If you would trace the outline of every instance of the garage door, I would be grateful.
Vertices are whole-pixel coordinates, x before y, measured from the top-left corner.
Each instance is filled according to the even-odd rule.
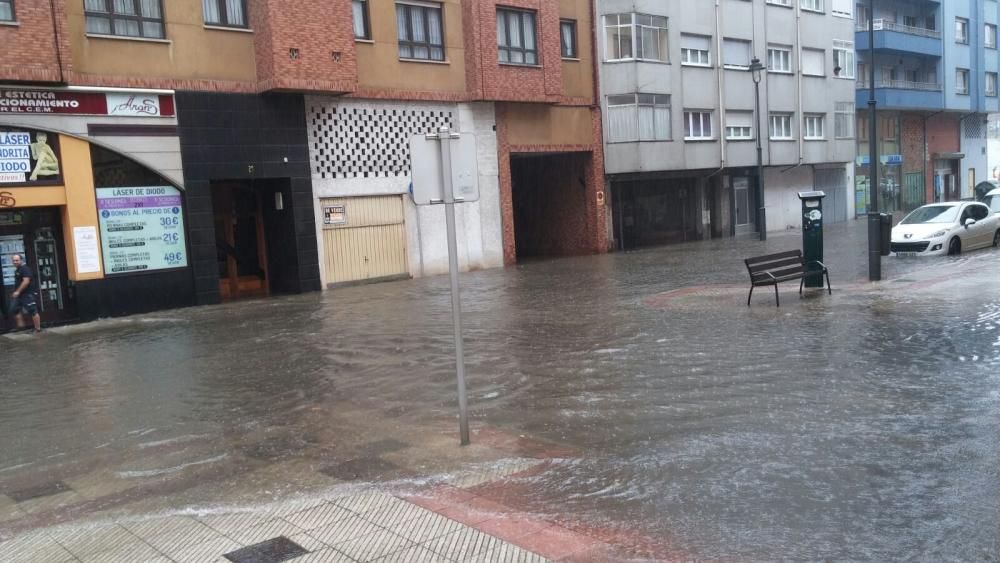
[[[399,278],[408,276],[403,200],[401,196],[378,196],[372,197],[335,198],[322,199],[324,238],[324,266],[327,283],[331,284]]]
[[[833,169],[815,169],[814,189],[824,191],[827,197],[823,201],[824,215],[824,222],[828,224],[847,222],[847,176],[844,168],[837,168]]]

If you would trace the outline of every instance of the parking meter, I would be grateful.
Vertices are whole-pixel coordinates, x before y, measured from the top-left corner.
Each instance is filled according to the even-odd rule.
[[[816,270],[818,275],[811,275],[805,278],[805,287],[820,288],[824,287],[821,266],[810,262],[816,261],[822,262],[824,257],[823,238],[823,222],[822,201],[826,194],[821,191],[798,192],[802,205],[802,218],[803,256],[808,270]]]

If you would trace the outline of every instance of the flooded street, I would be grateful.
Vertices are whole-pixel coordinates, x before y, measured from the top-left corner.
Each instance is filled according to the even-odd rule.
[[[715,559],[998,560],[1000,549],[1000,250],[925,261],[884,259],[885,282],[867,284],[863,224],[828,228],[827,254],[834,294],[811,290],[798,300],[794,282],[783,285],[780,309],[765,287],[747,308],[744,257],[799,247],[798,234],[773,236],[767,241],[714,241],[612,255],[542,262],[462,276],[470,412],[477,439],[494,432],[552,445],[545,470],[516,480],[520,509],[619,531],[623,549],[670,558]],[[102,514],[113,516],[278,499],[348,482],[391,482],[400,488],[502,457],[474,447],[459,452],[448,279],[439,277],[163,313],[54,329],[41,336],[0,337],[4,367],[0,376],[0,539],[42,526]],[[10,494],[49,482],[65,483],[57,501],[35,506]],[[323,470],[363,459],[351,475]]]

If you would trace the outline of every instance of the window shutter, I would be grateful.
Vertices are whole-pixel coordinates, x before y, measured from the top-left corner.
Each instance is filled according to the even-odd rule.
[[[853,18],[853,14],[854,0],[832,0],[831,5],[831,11],[834,15]]]

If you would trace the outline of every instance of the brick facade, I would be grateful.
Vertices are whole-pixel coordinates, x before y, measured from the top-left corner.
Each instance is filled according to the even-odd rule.
[[[69,54],[69,35],[64,1],[51,3],[38,1],[28,2],[20,1],[15,4],[17,25],[0,25],[0,45],[5,46],[0,51],[0,80],[13,82],[56,83],[64,82],[66,74],[72,71],[72,63]]]
[[[250,5],[251,22],[255,33],[255,53],[257,62],[259,91],[295,91],[345,93],[354,91],[357,86],[357,64],[353,32],[350,0],[298,0],[292,3],[285,0],[251,0]]]

